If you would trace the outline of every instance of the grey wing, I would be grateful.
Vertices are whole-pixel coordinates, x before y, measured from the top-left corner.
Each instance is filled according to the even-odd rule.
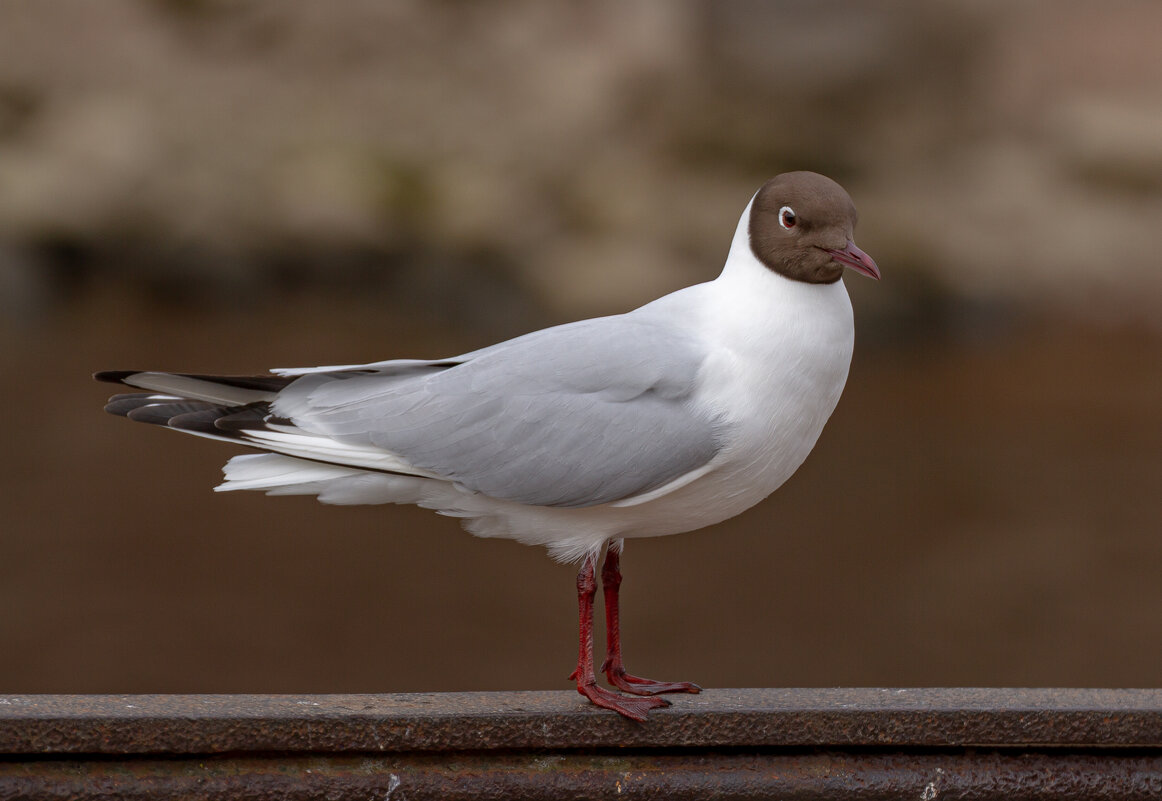
[[[719,427],[711,415],[693,408],[691,401],[703,355],[694,341],[672,327],[626,315],[554,327],[460,357],[398,373],[308,374],[294,383],[275,401],[274,412],[291,419],[301,429],[355,445],[370,445],[401,456],[414,467],[443,476],[477,492],[530,505],[584,507],[625,499],[660,487],[708,463],[719,450]]]

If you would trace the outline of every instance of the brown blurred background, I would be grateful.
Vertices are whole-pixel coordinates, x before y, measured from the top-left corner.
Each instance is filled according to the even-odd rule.
[[[5,417],[0,495],[0,692],[314,692],[564,688],[575,657],[574,571],[521,544],[469,537],[451,520],[408,507],[325,508],[311,499],[211,494],[230,448],[105,416],[94,369],[141,368],[249,373],[270,367],[454,354],[548,324],[621,310],[718,273],[741,208],[764,179],[785,169],[817,169],[843,182],[861,208],[860,244],[880,262],[883,282],[847,278],[857,315],[857,350],[846,394],[809,463],[769,502],[707,532],[630,543],[625,559],[624,632],[630,670],[714,686],[867,685],[1158,685],[1162,680],[1162,225],[1162,6],[1154,0],[767,2],[732,0],[279,3],[226,0],[0,0],[0,344]]]

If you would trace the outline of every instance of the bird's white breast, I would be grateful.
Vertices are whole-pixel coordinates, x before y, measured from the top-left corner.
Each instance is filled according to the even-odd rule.
[[[781,485],[806,458],[836,405],[845,384],[853,348],[854,336],[851,305],[842,282],[826,285],[794,282],[769,272],[767,277],[777,291],[768,292],[732,293],[737,317],[715,318],[707,335],[717,346],[705,364],[699,402],[723,415],[726,443],[722,455],[724,469],[748,474],[759,500]]]
[[[844,284],[810,284],[789,280],[766,269],[746,250],[741,256],[734,250],[720,279],[673,295],[671,303],[698,309],[690,319],[710,349],[700,375],[696,403],[720,420],[723,446],[711,469],[684,488],[645,504],[639,529],[625,536],[645,536],[699,528],[732,517],[767,497],[793,474],[810,452],[839,399],[847,377],[854,343],[852,308]]]

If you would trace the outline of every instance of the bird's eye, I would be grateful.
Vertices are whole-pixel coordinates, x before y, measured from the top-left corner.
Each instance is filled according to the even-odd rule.
[[[797,223],[797,218],[793,209],[788,206],[784,206],[780,209],[778,218],[780,225],[784,228],[789,230],[795,227]]]

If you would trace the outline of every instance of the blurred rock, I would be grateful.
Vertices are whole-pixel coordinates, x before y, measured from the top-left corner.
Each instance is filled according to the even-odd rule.
[[[0,245],[0,319],[12,324],[25,324],[37,319],[50,307],[53,295],[51,277],[45,269],[26,254],[13,248]]]
[[[277,4],[187,0],[60,1],[0,5],[0,239],[19,252],[39,252],[62,237],[104,257],[88,266],[91,273],[187,287],[205,283],[210,297],[275,293],[288,260],[301,280],[394,282],[399,272],[441,265],[440,281],[455,283],[479,253],[491,254],[487,273],[525,285],[558,317],[617,310],[716,272],[739,211],[761,180],[783,169],[812,168],[832,174],[850,188],[865,216],[860,240],[886,268],[930,273],[925,285],[949,293],[941,308],[994,303],[1149,319],[1162,291],[1152,235],[1162,204],[1161,57],[1152,37],[1162,24],[1162,6],[1143,0],[1079,0],[1026,4],[878,0],[867,3],[744,0],[566,4],[531,2],[348,2],[340,9],[297,0]],[[353,251],[381,261],[373,270],[344,268]]]

